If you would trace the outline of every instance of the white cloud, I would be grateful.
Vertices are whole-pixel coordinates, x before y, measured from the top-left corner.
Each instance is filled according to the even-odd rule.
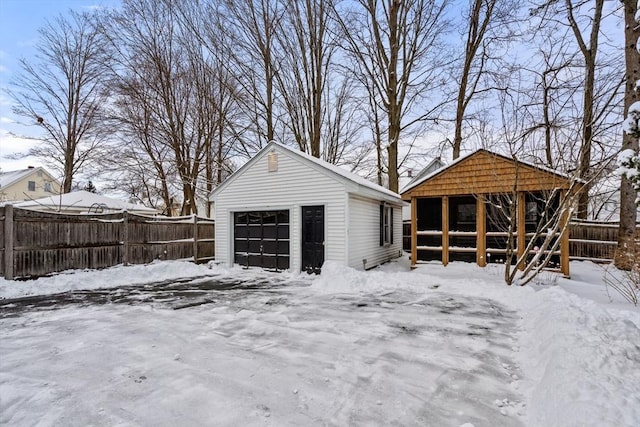
[[[0,170],[6,171],[22,169],[39,162],[32,157],[28,157],[16,160],[7,159],[8,156],[26,152],[30,148],[38,141],[17,137],[13,135],[7,130],[3,128],[0,128]]]
[[[8,124],[12,124],[16,122],[12,119],[8,117],[3,117],[5,116],[1,117],[0,118],[0,123]]]

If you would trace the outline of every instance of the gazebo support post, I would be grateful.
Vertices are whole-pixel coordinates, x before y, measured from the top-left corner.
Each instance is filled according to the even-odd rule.
[[[560,260],[561,272],[566,278],[570,278],[569,253],[569,229],[568,225],[569,219],[569,212],[566,208],[562,214],[561,221],[561,230],[562,230],[560,238],[561,239],[560,244]],[[566,200],[567,195],[567,191],[563,189],[561,196],[561,200]]]
[[[476,198],[476,233],[477,237],[476,248],[476,254],[477,264],[482,267],[486,267],[486,212],[485,199],[484,195],[478,195]]]
[[[448,265],[449,261],[449,200],[448,196],[443,196],[442,199],[442,258],[442,262],[444,266]]]
[[[411,267],[414,268],[417,262],[417,197],[411,197]]]
[[[526,246],[526,220],[525,222],[526,214],[526,193],[521,191],[517,192],[517,239],[517,258],[519,261],[523,257]],[[524,270],[525,268],[526,262],[522,262],[518,264],[518,270]]]

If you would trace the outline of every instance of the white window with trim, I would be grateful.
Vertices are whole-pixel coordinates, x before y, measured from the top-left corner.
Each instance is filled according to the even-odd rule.
[[[380,204],[380,246],[384,246],[393,244],[393,206],[386,204]]]

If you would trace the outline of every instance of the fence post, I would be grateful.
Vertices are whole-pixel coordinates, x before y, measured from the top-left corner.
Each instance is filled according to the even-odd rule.
[[[129,240],[129,229],[128,212],[124,210],[123,215],[123,251],[122,262],[124,266],[128,265]]]
[[[193,230],[193,253],[194,263],[197,263],[198,259],[198,219],[197,214],[193,214],[193,221],[194,225]]]
[[[6,280],[14,280],[14,225],[13,227],[14,219],[14,209],[12,205],[6,205],[4,209],[5,216],[4,225],[4,276]]]

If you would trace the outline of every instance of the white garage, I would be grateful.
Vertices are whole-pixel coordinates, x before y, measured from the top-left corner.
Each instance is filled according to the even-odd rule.
[[[341,168],[275,142],[271,142],[209,195],[214,204],[216,235],[215,246],[217,262],[229,265],[236,264],[273,270],[305,271],[318,273],[325,261],[333,261],[359,269],[368,269],[401,255],[402,251],[402,201],[399,195]]]

